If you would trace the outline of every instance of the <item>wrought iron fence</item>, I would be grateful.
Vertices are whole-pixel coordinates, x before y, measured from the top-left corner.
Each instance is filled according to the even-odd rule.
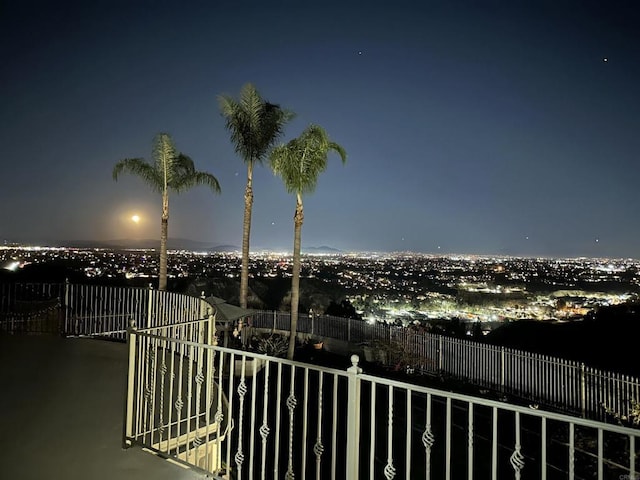
[[[22,297],[36,303],[45,293],[62,304],[65,314],[62,332],[80,335],[106,334],[121,338],[130,320],[137,325],[129,334],[129,364],[123,444],[145,446],[162,454],[210,472],[240,478],[292,478],[299,475],[320,478],[501,478],[507,475],[517,478],[637,478],[638,430],[512,404],[433,389],[363,374],[355,357],[348,371],[333,370],[214,346],[214,313],[202,299],[144,289],[67,285],[58,289],[27,288],[23,293],[3,293],[3,305],[16,305]],[[638,399],[638,379],[603,372],[577,363],[478,343],[430,335],[417,336],[404,330],[345,319],[312,316],[300,319],[300,332],[354,343],[368,341],[394,342],[423,359],[423,370],[440,372],[535,399],[553,400],[589,415],[603,402],[624,417],[627,399]],[[263,311],[252,318],[254,327],[288,331],[289,315]]]
[[[354,356],[348,371],[330,369],[174,338],[169,338],[133,330],[130,339],[130,361],[125,442],[139,444],[174,459],[194,465],[212,474],[240,479],[269,478],[439,478],[554,478],[589,479],[633,478],[637,471],[638,441],[640,434],[637,430],[429,388],[363,374]]]
[[[32,283],[2,283],[0,287],[0,332],[18,334],[35,334],[52,333],[59,334],[62,330],[62,318],[60,312],[60,308],[62,304],[64,288],[63,284]]]
[[[212,307],[204,299],[171,292],[160,291],[149,288],[115,287],[107,286],[67,284],[65,292],[65,323],[64,330],[65,334],[75,336],[89,336],[100,335],[122,340],[126,339],[126,330],[132,320],[141,328],[171,325],[206,318]]]
[[[342,340],[351,344],[364,344],[362,348],[366,358],[372,345],[375,347],[370,360],[379,360],[392,367],[407,367],[428,374],[443,375],[525,400],[533,404],[538,404],[594,419],[607,420],[607,408],[627,417],[631,412],[633,401],[640,401],[640,378],[590,367],[580,362],[504,347],[486,344],[471,340],[459,339],[428,333],[416,333],[402,327],[329,316],[301,315],[298,325],[298,334]],[[289,331],[290,313],[260,311],[252,316],[251,324],[254,328]]]
[[[299,334],[340,340],[352,344],[395,345],[384,358],[378,348],[378,358],[393,366],[407,366],[428,374],[446,375],[539,404],[561,409],[566,412],[604,420],[608,408],[624,416],[629,416],[632,401],[640,399],[640,379],[631,376],[589,367],[579,362],[498,346],[426,333],[416,333],[404,328],[331,316],[301,315],[298,324]],[[211,307],[201,298],[144,288],[114,287],[91,285],[26,283],[22,284],[1,284],[0,289],[0,331],[18,333],[60,333],[79,336],[98,335],[124,340],[128,324],[132,319],[141,328],[175,324],[205,318]],[[252,325],[256,328],[289,331],[290,313],[261,311],[252,316]],[[369,350],[365,345],[363,349],[366,358]],[[64,316],[58,314],[62,305]]]

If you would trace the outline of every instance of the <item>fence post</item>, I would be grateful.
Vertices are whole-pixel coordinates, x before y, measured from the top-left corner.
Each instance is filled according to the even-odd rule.
[[[213,311],[213,308],[209,307],[209,319],[207,327],[207,345],[218,345],[218,336],[216,332],[216,312]],[[215,344],[213,343],[215,338]]]
[[[203,291],[202,290],[200,298],[201,302],[200,301],[199,315],[199,319],[203,319],[207,317],[208,305],[205,301],[205,292]]]
[[[63,335],[67,335],[69,328],[69,324],[70,318],[69,320],[70,300],[70,283],[69,278],[65,278],[64,291],[64,307],[63,305],[64,311],[64,327]]]
[[[275,333],[276,327],[277,317],[277,313],[274,309],[273,314],[273,326],[271,334],[273,335]]]
[[[586,379],[585,364],[581,361],[580,368],[581,394],[581,409],[582,417],[585,418],[586,416]]]
[[[348,336],[347,340],[350,344],[351,340],[351,318],[349,318],[347,319],[348,325]]]
[[[137,333],[135,320],[131,318],[129,327],[127,331],[128,349],[128,369],[126,393],[126,398],[124,422],[122,445],[123,449],[129,448],[132,444],[133,432],[133,423],[135,391],[135,377],[136,355],[136,345]]]
[[[504,346],[501,346],[501,352],[500,373],[500,384],[503,392],[505,389],[505,373],[506,369],[505,360],[505,350]]]
[[[347,369],[348,375],[347,423],[346,467],[346,473],[345,478],[350,479],[355,479],[359,478],[359,461],[360,441],[359,437],[360,433],[360,399],[361,381],[358,375],[362,373],[362,368],[358,367],[359,359],[359,355],[351,355],[352,366]]]
[[[312,312],[311,315],[311,333],[310,331],[311,336],[315,336],[315,332],[314,329],[315,325],[314,319],[315,321],[315,312]]]
[[[156,325],[152,325],[151,318],[152,318],[153,296],[154,292],[152,283],[149,283],[148,290],[149,288],[148,299],[148,309],[147,314],[146,325],[142,328],[149,328]]]
[[[441,373],[443,369],[443,336],[439,334],[438,339],[438,369]]]

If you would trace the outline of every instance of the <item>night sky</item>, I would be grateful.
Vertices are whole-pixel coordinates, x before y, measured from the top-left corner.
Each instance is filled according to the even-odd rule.
[[[0,240],[32,242],[159,238],[160,198],[136,177],[126,176],[114,183],[110,172],[118,159],[151,156],[152,139],[158,132],[170,132],[179,150],[192,157],[198,169],[216,174],[223,192],[217,197],[203,186],[171,198],[170,237],[240,246],[246,168],[233,149],[216,101],[219,94],[238,95],[243,83],[252,82],[266,99],[296,112],[298,118],[287,127],[283,142],[297,136],[309,123],[318,123],[349,153],[346,166],[332,156],[314,194],[306,197],[302,247],[326,245],[347,251],[401,251],[559,256],[640,257],[640,161],[640,10],[631,2],[361,2],[312,2],[273,2],[55,1],[3,0],[0,4],[1,130]],[[256,171],[252,249],[292,249],[295,200],[266,166]],[[130,220],[133,213],[141,216],[139,225]]]

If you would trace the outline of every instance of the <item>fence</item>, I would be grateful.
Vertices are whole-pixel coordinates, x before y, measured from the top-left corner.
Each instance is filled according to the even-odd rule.
[[[631,412],[631,401],[640,399],[640,382],[637,378],[590,367],[579,362],[471,341],[430,334],[416,334],[407,329],[379,323],[371,324],[363,321],[329,316],[302,315],[298,323],[298,333],[338,340],[353,344],[378,342],[382,345],[394,345],[399,348],[389,350],[386,360],[389,365],[415,367],[423,373],[444,375],[537,404],[594,419],[604,420],[608,417],[605,407],[627,418]],[[0,290],[0,331],[19,333],[61,333],[77,336],[99,335],[124,340],[129,323],[132,319],[140,329],[205,319],[211,307],[201,298],[144,288],[133,288],[90,285],[29,283],[25,284],[2,284]],[[253,327],[289,331],[290,314],[285,312],[263,312],[255,313],[252,319]],[[61,304],[64,308],[64,318],[58,313]],[[365,358],[368,352],[364,346]]]
[[[558,478],[585,479],[636,478],[639,431],[632,429],[404,383],[363,374],[352,356],[353,365],[346,371],[330,369],[158,335],[150,331],[131,331],[129,381],[125,438],[126,445],[141,445],[167,457],[194,465],[210,473],[236,479],[273,478],[387,478],[517,478]]]
[[[2,283],[0,287],[0,332],[27,334],[60,333],[62,329],[62,318],[60,314],[60,308],[64,289],[62,284],[28,283]]]
[[[637,478],[638,430],[631,429],[502,402],[452,393],[363,374],[354,355],[348,371],[328,369],[214,346],[214,316],[204,301],[164,292],[66,284],[63,298],[66,316],[64,330],[79,335],[106,334],[119,335],[130,320],[138,326],[129,331],[129,363],[123,439],[124,446],[139,445],[214,474],[238,478],[292,478],[296,476],[322,478],[501,478],[506,477],[587,479]],[[300,321],[300,332],[352,342],[377,339],[399,344],[429,358],[425,368],[436,368],[469,380],[475,379],[515,391],[538,391],[536,385],[552,384],[546,391],[564,391],[569,400],[579,398],[585,412],[591,398],[624,398],[624,391],[601,372],[560,362],[506,349],[493,350],[481,344],[435,336],[409,337],[406,331],[329,317],[326,323],[314,316]],[[288,315],[256,314],[253,326],[288,330]],[[637,387],[625,390],[629,396],[637,395]]]
[[[405,328],[379,323],[371,324],[365,321],[328,316],[304,315],[298,319],[298,334],[336,339],[353,344],[366,343],[373,344],[378,348],[371,353],[377,355],[366,359],[378,358],[389,365],[415,368],[426,374],[443,375],[525,400],[533,404],[538,404],[594,419],[605,420],[607,416],[606,407],[628,418],[634,401],[640,401],[640,380],[635,377],[589,367],[580,362],[467,340],[426,333],[415,333]],[[252,316],[252,326],[256,328],[283,331],[289,331],[290,314],[285,312],[271,312],[261,311]],[[369,357],[369,347],[363,346],[365,357]]]
[[[176,293],[154,290],[150,288],[113,287],[107,286],[66,284],[64,301],[65,309],[65,323],[64,330],[67,335],[78,336],[86,336],[99,335],[124,340],[126,336],[126,331],[131,321],[141,328],[146,328],[181,323],[206,318],[211,308],[203,299]]]

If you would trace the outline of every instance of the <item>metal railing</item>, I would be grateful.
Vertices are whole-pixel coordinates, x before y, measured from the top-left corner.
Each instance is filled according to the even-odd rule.
[[[120,336],[132,320],[137,327],[129,330],[129,363],[123,445],[140,445],[214,474],[247,478],[446,478],[557,478],[582,479],[637,478],[638,430],[492,400],[453,393],[364,374],[355,355],[348,371],[328,369],[214,346],[215,312],[201,299],[143,289],[66,285],[62,297],[66,315],[64,329],[79,335],[103,334]],[[519,392],[558,391],[562,402],[577,402],[587,412],[590,400],[637,398],[637,382],[628,381],[626,391],[596,370],[517,351],[438,336],[409,337],[407,332],[345,319],[309,317],[300,322],[300,332],[352,342],[379,340],[396,342],[428,357],[427,367]],[[255,314],[252,325],[288,330],[288,314]]]
[[[636,478],[638,453],[637,441],[640,433],[636,430],[515,405],[432,389],[361,374],[354,364],[351,380],[355,394],[349,396],[348,406],[360,412],[360,435],[350,442],[366,447],[360,449],[358,459],[352,464],[360,466],[360,471],[352,474],[349,478],[450,478],[532,478],[541,479],[554,478],[587,479]]]
[[[229,422],[228,404],[222,390],[216,382],[216,372],[213,364],[215,352],[201,347],[213,342],[215,331],[215,319],[213,315],[205,319],[139,330],[131,328],[128,341],[129,349],[128,383],[123,435],[123,446],[140,445],[193,466],[209,471],[220,470],[219,450],[228,430]]]
[[[590,367],[580,362],[510,348],[491,345],[471,340],[453,338],[429,333],[415,333],[406,328],[379,323],[370,324],[366,321],[329,316],[305,315],[298,319],[298,334],[341,340],[350,344],[366,344],[361,347],[367,360],[379,360],[393,368],[407,368],[428,374],[448,377],[519,398],[528,402],[558,409],[564,412],[599,420],[607,420],[607,408],[627,417],[631,414],[632,401],[640,401],[640,378]],[[259,311],[251,317],[251,327],[264,330],[289,331],[290,313]]]
[[[62,331],[62,319],[60,311],[64,289],[62,284],[32,283],[2,283],[0,287],[0,332],[18,334],[43,334],[47,333],[58,334]]]
[[[145,328],[182,323],[206,318],[212,307],[203,299],[182,294],[143,288],[118,287],[91,285],[79,285],[66,283],[64,296],[65,316],[64,334],[75,336],[91,336],[100,335],[122,340],[126,339],[126,332],[131,320],[140,328]]]
[[[298,331],[301,335],[309,335],[343,341],[352,345],[377,343],[375,350],[363,345],[362,350],[367,360],[373,360],[371,353],[393,368],[407,367],[428,374],[446,376],[537,404],[593,419],[606,420],[608,409],[628,418],[633,401],[640,400],[640,380],[635,377],[590,367],[580,362],[467,340],[426,333],[415,333],[405,328],[331,316],[304,315],[299,318]],[[19,333],[60,333],[73,336],[104,336],[124,341],[129,323],[132,319],[139,328],[169,325],[206,318],[211,307],[201,298],[144,288],[136,288],[70,284],[16,283],[0,285],[0,332]],[[252,324],[255,328],[289,331],[290,314],[286,312],[261,312],[252,315]],[[384,350],[384,345],[397,347]]]
[[[440,479],[553,478],[588,479],[636,478],[639,434],[637,430],[429,388],[363,374],[354,355],[348,371],[335,370],[154,334],[150,331],[131,331],[129,382],[125,442],[139,444],[179,461],[191,463],[212,474],[238,479],[271,478],[371,478],[428,478]],[[222,400],[225,391],[229,403]],[[207,334],[201,329],[200,339]]]

